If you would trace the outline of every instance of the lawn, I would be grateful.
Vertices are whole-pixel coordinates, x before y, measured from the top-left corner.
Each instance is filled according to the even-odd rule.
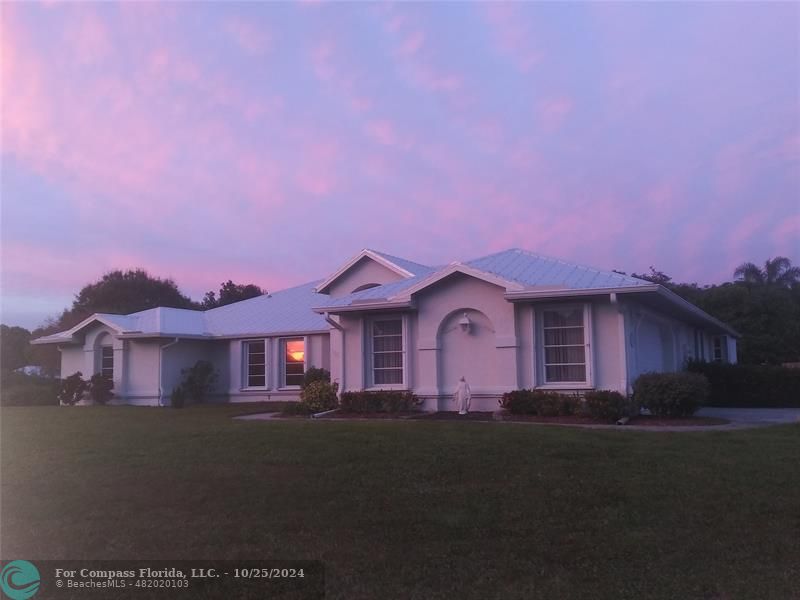
[[[127,407],[2,408],[2,421],[2,557],[51,559],[319,559],[325,562],[328,598],[446,599],[541,598],[787,599],[800,597],[800,425],[746,431],[674,433],[599,431],[509,423],[449,422],[233,421],[229,416],[246,408],[226,406],[177,410]]]

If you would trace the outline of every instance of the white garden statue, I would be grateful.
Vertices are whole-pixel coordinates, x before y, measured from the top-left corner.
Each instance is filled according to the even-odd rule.
[[[459,381],[454,394],[454,400],[458,408],[458,412],[460,415],[464,415],[468,413],[470,407],[471,395],[471,391],[469,385],[463,376],[462,376]]]

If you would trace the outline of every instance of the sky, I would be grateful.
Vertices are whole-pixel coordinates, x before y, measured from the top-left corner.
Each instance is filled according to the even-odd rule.
[[[427,264],[445,264],[516,246],[603,269],[644,272],[652,265],[679,280],[713,283],[729,280],[736,265],[784,254],[800,264],[800,3],[569,3],[71,2],[2,2],[1,211],[2,322],[31,328],[68,306],[78,289],[112,269],[141,267],[160,277],[172,277],[195,300],[227,279],[275,290],[326,276],[367,246]]]

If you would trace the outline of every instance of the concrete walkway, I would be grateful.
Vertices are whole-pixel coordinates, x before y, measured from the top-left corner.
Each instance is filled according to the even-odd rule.
[[[468,421],[471,422],[487,422],[515,425],[531,425],[595,429],[662,432],[693,432],[733,430],[792,423],[800,423],[800,409],[783,408],[777,409],[730,408],[705,407],[698,411],[697,416],[727,419],[731,423],[718,425],[672,426],[648,426],[601,424],[541,423],[526,421]],[[397,422],[432,422],[424,419],[371,419],[362,417],[350,419],[339,418],[335,419],[317,419],[317,421],[342,422],[364,421]],[[237,416],[232,418],[243,420],[277,420],[292,421],[292,419],[280,419],[277,412],[270,412]],[[457,422],[454,420],[442,420],[441,422]]]
[[[698,411],[697,416],[720,418],[727,419],[733,424],[756,426],[789,423],[796,423],[800,422],[800,408],[728,408],[704,407]]]

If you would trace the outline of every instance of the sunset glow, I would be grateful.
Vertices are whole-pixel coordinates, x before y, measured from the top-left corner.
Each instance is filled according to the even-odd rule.
[[[457,258],[465,260],[514,246],[604,268],[643,272],[652,264],[681,281],[717,282],[729,279],[737,264],[783,254],[800,264],[800,77],[797,3],[308,3],[4,2],[2,8],[2,322],[33,327],[65,308],[82,286],[114,268],[144,267],[156,276],[171,277],[195,299],[229,279],[274,290],[327,276],[362,248],[373,247],[433,266]],[[304,361],[302,346],[291,355]]]

